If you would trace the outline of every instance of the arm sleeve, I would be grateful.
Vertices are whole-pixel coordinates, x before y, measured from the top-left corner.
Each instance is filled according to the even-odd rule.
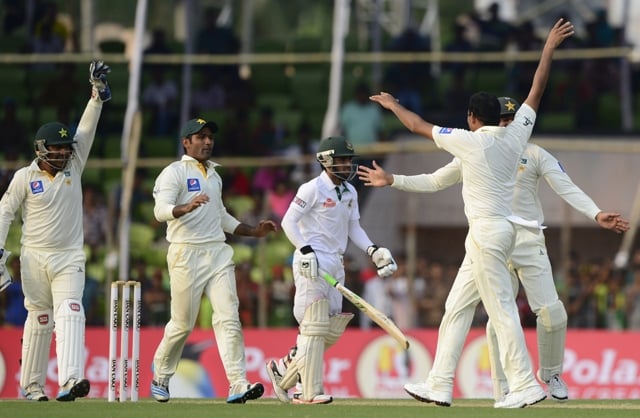
[[[297,210],[291,205],[285,214],[282,219],[281,224],[282,229],[289,240],[289,241],[298,249],[308,244],[304,240],[304,238],[300,232],[298,226],[298,221],[302,218],[303,214],[301,211]]]
[[[75,145],[75,150],[78,158],[81,164],[82,170],[85,167],[92,145],[94,141],[98,123],[100,117],[103,104],[100,100],[93,98],[89,100],[80,120],[74,138],[77,142]]]
[[[156,180],[153,191],[153,195],[155,200],[154,211],[154,216],[158,222],[164,222],[175,219],[173,214],[173,210],[176,205],[179,190],[179,186],[175,170],[167,167],[160,174]]]
[[[576,185],[575,185],[562,166],[553,156],[542,148],[538,147],[538,154],[540,167],[545,180],[555,193],[559,196],[575,209],[590,219],[595,221],[595,217],[601,210],[587,194]]]
[[[224,213],[221,218],[221,224],[223,231],[230,234],[234,234],[236,229],[241,222],[233,216],[229,214],[223,206]]]
[[[22,204],[25,197],[25,191],[24,186],[26,181],[24,177],[27,170],[23,169],[16,172],[7,190],[0,201],[0,248],[4,248],[6,244],[6,240],[12,222],[18,209]]]
[[[369,246],[373,245],[373,243],[364,230],[361,226],[358,219],[352,219],[349,223],[349,237],[354,244],[363,251],[366,252]]]
[[[394,181],[391,187],[404,191],[411,192],[430,193],[443,190],[462,181],[462,174],[459,160],[456,158],[433,173],[410,176],[400,175],[393,174]]]

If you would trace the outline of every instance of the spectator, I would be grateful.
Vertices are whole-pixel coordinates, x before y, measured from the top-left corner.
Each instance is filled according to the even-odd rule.
[[[432,83],[430,62],[401,62],[390,65],[385,76],[385,83],[387,90],[394,91],[397,98],[402,105],[408,109],[419,115],[423,115],[422,91],[428,88]],[[412,25],[407,28],[397,37],[393,39],[389,49],[393,52],[413,52],[418,53],[431,51],[430,40]]]
[[[500,17],[500,4],[497,2],[493,2],[488,9],[488,19],[477,18],[481,33],[481,40],[480,49],[486,51],[504,51],[506,48],[506,44],[512,35],[513,29],[511,25]]]
[[[164,68],[156,67],[151,71],[151,80],[142,93],[142,103],[144,108],[151,112],[151,130],[154,135],[161,136],[171,135],[176,130],[177,124],[177,114],[176,109],[178,97],[178,88],[175,81],[166,77],[166,71]]]
[[[452,40],[444,46],[444,51],[447,52],[453,53],[462,52],[470,52],[474,51],[474,47],[466,36],[467,31],[467,27],[461,23],[455,22],[453,31],[454,35]],[[451,72],[455,79],[454,83],[462,81],[464,83],[468,69],[472,65],[467,62],[449,62],[444,65],[444,69]]]
[[[160,268],[155,268],[150,279],[144,284],[143,301],[145,309],[146,325],[155,326],[163,326],[169,321],[170,295],[169,291],[164,287],[163,278],[163,270]]]
[[[23,122],[17,118],[17,113],[18,105],[15,98],[8,96],[3,99],[3,115],[0,121],[0,131],[2,134],[3,148],[5,152],[10,151],[16,154],[16,159],[30,159],[32,155],[33,151],[28,142],[26,128]]]
[[[237,292],[239,303],[239,316],[243,328],[256,326],[258,299],[258,292],[257,285],[253,282],[251,277],[252,265],[247,261],[236,266],[236,278]]]
[[[369,100],[370,92],[368,85],[364,83],[359,83],[354,90],[354,98],[343,105],[340,114],[340,127],[345,137],[357,148],[359,146],[374,143],[382,139],[383,120],[381,108]]]
[[[211,73],[204,71],[200,73],[199,81],[200,85],[192,93],[191,104],[192,114],[203,114],[209,111],[214,111],[224,109],[226,102],[226,92],[224,84],[220,80],[215,78]]]
[[[290,187],[288,182],[286,179],[282,178],[275,183],[275,188],[266,190],[268,204],[270,212],[269,219],[271,219],[278,223],[280,223],[289,206],[295,195],[295,191]]]
[[[94,185],[84,185],[83,196],[83,218],[84,240],[85,244],[91,249],[91,258],[94,258],[98,249],[106,247],[111,229],[110,230],[108,210],[103,198]]]
[[[265,107],[260,110],[260,116],[253,131],[252,138],[252,145],[251,149],[246,151],[256,156],[270,156],[275,155],[280,145],[281,136],[274,120],[274,113],[272,107]]]
[[[75,77],[76,64],[72,63],[63,63],[58,66],[54,76],[45,82],[40,95],[40,99],[36,102],[36,106],[53,107],[56,109],[56,116],[57,120],[68,125],[73,132],[77,126],[77,123],[75,119],[74,114],[78,104],[78,95],[68,93],[77,91],[81,88]]]
[[[100,302],[105,299],[103,289],[101,283],[87,272],[85,275],[85,280],[84,291],[82,297],[82,302],[86,318],[85,324],[88,326],[105,326],[104,315],[104,311],[100,308],[104,305]]]
[[[415,324],[412,306],[411,302],[412,294],[410,287],[409,279],[407,276],[406,259],[402,256],[396,256],[396,262],[398,266],[398,270],[389,278],[385,280],[386,290],[391,303],[391,317],[398,327],[403,330],[412,328]]]
[[[284,266],[277,264],[272,267],[272,273],[270,289],[270,305],[271,319],[270,326],[289,327],[294,326],[295,320],[292,313],[291,306],[293,302],[294,288],[293,280],[285,278],[284,271]]]
[[[203,25],[197,32],[195,41],[197,52],[201,54],[237,54],[240,49],[240,42],[233,32],[233,29],[229,26],[218,26],[219,12],[215,7],[208,7],[204,10],[203,19]],[[237,65],[208,65],[202,70],[209,72],[213,79],[218,79],[232,81],[238,78],[238,70]]]
[[[173,52],[167,43],[166,38],[166,33],[164,29],[160,28],[155,28],[152,33],[152,39],[150,44],[144,51],[144,55],[151,55],[172,54]],[[150,71],[156,68],[161,69],[159,70],[169,71],[170,69],[167,64],[153,63],[144,63],[145,72]]]
[[[376,269],[370,267],[366,267],[360,271],[360,280],[363,284],[362,297],[376,308],[383,312],[386,316],[391,316],[391,302],[386,292],[384,280],[377,275]],[[360,315],[360,329],[367,330],[372,327],[372,321],[367,315]]]

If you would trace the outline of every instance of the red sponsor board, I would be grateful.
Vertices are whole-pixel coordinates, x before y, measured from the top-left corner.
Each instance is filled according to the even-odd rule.
[[[411,347],[408,352],[403,351],[393,339],[379,330],[365,331],[350,329],[325,355],[324,378],[326,392],[338,397],[403,398],[407,396],[401,387],[407,382],[423,380],[431,368],[437,340],[437,330],[422,330],[408,331]],[[570,397],[589,399],[601,398],[630,399],[640,398],[640,332],[570,331],[568,335],[563,376],[570,388]],[[212,330],[195,330],[188,340],[176,374],[171,381],[170,390],[173,397],[226,397],[228,382],[221,364]],[[469,335],[456,372],[454,398],[488,398],[492,396],[487,350],[483,330],[474,328]],[[267,397],[274,395],[264,367],[266,360],[284,355],[295,342],[297,330],[293,329],[264,330],[246,329],[245,336],[247,373],[249,381],[262,381],[265,385]],[[108,331],[105,327],[86,330],[86,376],[91,382],[90,397],[106,398],[108,389]],[[0,341],[0,398],[16,398],[21,396],[19,385],[19,368],[21,329],[4,328]],[[142,330],[140,353],[140,397],[148,397],[152,371],[152,357],[163,332],[162,328],[147,328]],[[55,352],[52,346],[48,370],[46,390],[48,395],[54,397],[58,388]],[[525,335],[533,363],[538,364],[535,331],[528,330]]]

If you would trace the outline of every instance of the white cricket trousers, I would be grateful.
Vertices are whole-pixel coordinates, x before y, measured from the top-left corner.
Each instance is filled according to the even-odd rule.
[[[232,260],[234,250],[223,241],[204,245],[170,244],[167,257],[170,280],[171,302],[171,318],[165,328],[164,335],[156,351],[154,358],[154,375],[162,379],[171,377],[175,372],[186,341],[195,324],[200,308],[202,295],[206,294],[213,307],[212,324],[221,360],[230,384],[246,382],[246,374],[244,342],[238,309],[239,305],[237,294],[235,276],[235,266]]]
[[[533,374],[531,362],[528,353],[513,292],[513,285],[507,262],[511,256],[515,243],[515,227],[508,220],[501,218],[492,218],[471,221],[465,245],[466,251],[469,256],[474,279],[482,301],[495,330],[500,350],[500,358],[510,391],[521,391],[538,385]]]

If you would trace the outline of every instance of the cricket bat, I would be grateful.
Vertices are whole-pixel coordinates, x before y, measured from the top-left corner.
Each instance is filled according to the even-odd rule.
[[[394,322],[383,313],[358,295],[340,283],[328,273],[324,273],[323,277],[330,285],[334,287],[347,299],[391,336],[406,350],[409,348],[409,342],[407,338]]]

